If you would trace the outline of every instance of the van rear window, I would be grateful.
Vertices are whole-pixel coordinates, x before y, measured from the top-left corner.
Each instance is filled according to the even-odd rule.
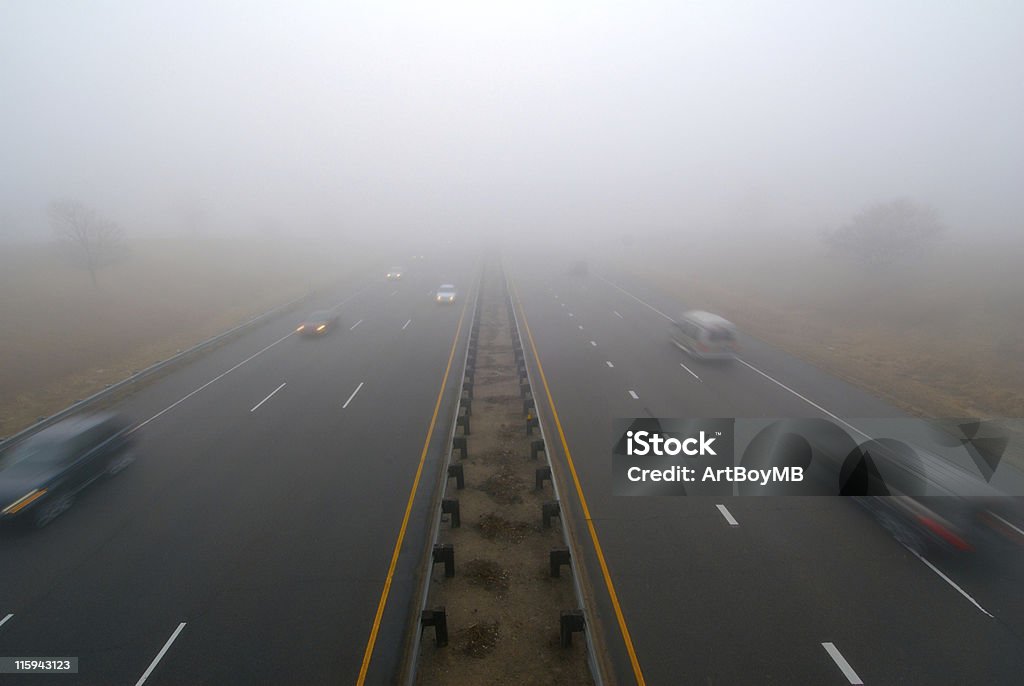
[[[727,328],[718,327],[709,329],[708,334],[709,341],[733,341],[735,338],[734,332]]]

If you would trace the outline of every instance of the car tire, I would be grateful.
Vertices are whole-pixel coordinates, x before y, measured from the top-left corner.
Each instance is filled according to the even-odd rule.
[[[74,501],[74,496],[70,494],[58,494],[43,503],[40,510],[35,515],[33,520],[36,528],[42,528],[46,526],[70,508]]]

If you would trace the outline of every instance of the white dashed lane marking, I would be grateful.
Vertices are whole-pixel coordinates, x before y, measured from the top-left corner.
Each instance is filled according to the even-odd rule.
[[[734,527],[739,525],[737,520],[733,516],[724,504],[717,504],[716,506],[719,511],[725,519],[729,525]]]
[[[825,642],[820,645],[822,645],[845,676],[850,684],[860,685],[864,683],[832,642]]]

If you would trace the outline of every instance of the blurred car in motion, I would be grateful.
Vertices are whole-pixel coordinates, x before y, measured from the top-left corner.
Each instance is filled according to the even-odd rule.
[[[391,280],[401,280],[403,275],[403,269],[399,267],[393,267],[388,271],[386,279]]]
[[[778,483],[767,487],[747,483],[739,487],[739,495],[791,495],[846,496],[858,504],[897,541],[917,554],[961,553],[1005,545],[1024,546],[1024,498],[1010,497],[990,484],[981,474],[970,470],[968,466],[908,439],[873,438],[841,420],[833,421],[820,418],[792,418],[775,420],[758,432],[743,450],[742,465],[750,470],[800,466],[804,472],[801,482]]]
[[[133,461],[128,424],[121,416],[112,412],[65,420],[43,430],[0,455],[0,522],[28,521],[37,527],[44,527],[72,506],[76,494],[104,474],[116,474]]]
[[[672,343],[692,356],[700,359],[715,360],[731,360],[735,358],[738,350],[735,325],[720,316],[704,311],[692,310],[686,312],[676,321],[672,323],[670,332]]]
[[[455,286],[451,284],[442,284],[438,289],[435,296],[436,302],[446,304],[454,303],[456,296]]]
[[[855,475],[848,465],[840,477],[844,484],[855,483],[854,491],[862,493],[856,499],[897,541],[918,554],[967,552],[990,546],[999,538],[1021,545],[1024,540],[1013,521],[1021,522],[1020,502],[1005,495],[974,474],[922,448],[892,439],[872,439],[858,448],[860,475]]]
[[[313,311],[296,329],[297,333],[304,336],[318,336],[323,335],[331,331],[338,324],[338,315],[330,310]]]

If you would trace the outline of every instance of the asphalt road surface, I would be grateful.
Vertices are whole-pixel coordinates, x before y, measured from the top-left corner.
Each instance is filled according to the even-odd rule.
[[[439,398],[449,359],[460,361],[470,326],[458,324],[482,265],[473,260],[439,256],[412,263],[399,283],[376,277],[322,295],[293,314],[283,315],[174,370],[117,404],[139,425],[137,460],[128,470],[85,491],[70,511],[42,531],[0,533],[0,657],[78,656],[80,674],[23,678],[31,684],[350,684],[357,680],[420,458],[425,453],[424,471],[369,664],[367,683],[388,683],[396,672],[414,588],[414,572],[427,537],[427,509],[459,388],[451,379]],[[509,257],[505,265],[536,346],[607,567],[606,579],[578,503],[571,507],[587,573],[617,683],[684,684],[937,684],[1020,683],[1024,668],[1024,555],[1008,549],[995,556],[917,558],[850,502],[836,498],[652,498],[611,496],[612,421],[632,417],[901,417],[896,408],[750,337],[742,337],[742,362],[729,366],[696,364],[668,343],[667,319],[683,309],[686,294],[671,298],[649,289],[641,278],[599,270],[586,277],[569,277],[562,261]],[[308,311],[334,307],[341,317],[337,331],[313,341],[293,334],[295,324]],[[462,301],[452,308],[433,303],[432,292],[443,281],[462,287]],[[541,402],[550,441],[557,435],[552,408]],[[568,455],[552,444],[552,458],[564,468]],[[438,427],[425,447],[436,407]]]
[[[660,684],[981,684],[1016,684],[1024,678],[1024,556],[1012,548],[957,558],[920,559],[898,543],[851,501],[838,498],[616,497],[610,493],[614,419],[641,417],[818,417],[834,419],[902,417],[901,411],[815,368],[747,336],[741,336],[742,360],[729,366],[694,362],[668,342],[669,319],[685,309],[685,293],[676,298],[659,293],[634,276],[599,271],[583,278],[567,275],[566,263],[532,256],[508,260],[505,267],[525,314],[608,569],[608,583],[603,581],[596,550],[577,506],[575,523],[618,682]],[[551,443],[557,435],[550,408],[543,407]],[[616,593],[624,630],[619,627],[609,585]],[[551,446],[556,459],[566,460],[559,446]]]
[[[99,481],[80,495],[74,507],[43,531],[4,531],[0,543],[0,656],[78,656],[79,675],[0,676],[0,683],[63,684],[350,684],[356,681],[409,495],[453,347],[456,361],[427,454],[424,481],[431,486],[457,396],[457,375],[469,327],[458,322],[479,274],[472,262],[442,257],[411,262],[402,281],[387,281],[384,274],[320,296],[297,311],[276,318],[167,375],[116,406],[139,424],[136,462],[118,476]],[[397,665],[414,584],[412,578],[423,545],[430,486],[419,490],[370,664],[367,684],[388,682]],[[306,339],[292,333],[307,311],[334,307],[341,318],[337,329],[322,338]],[[460,285],[464,299],[451,307],[435,304],[432,293],[442,281]]]

